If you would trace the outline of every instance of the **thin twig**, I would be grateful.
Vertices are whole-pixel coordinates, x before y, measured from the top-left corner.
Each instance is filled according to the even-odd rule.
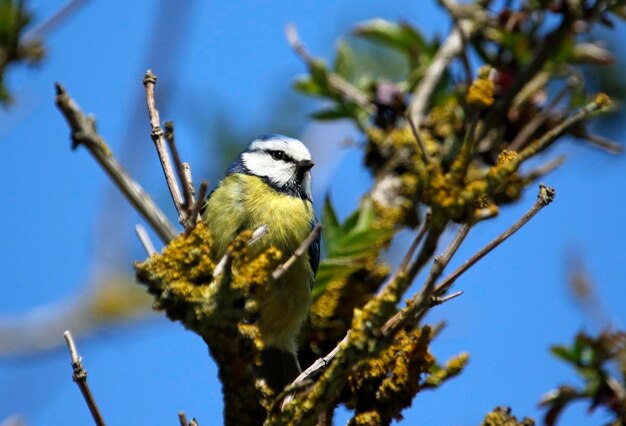
[[[437,285],[434,291],[435,295],[441,295],[465,272],[487,254],[493,250],[505,241],[527,223],[542,209],[553,201],[556,193],[554,189],[541,184],[539,193],[536,201],[532,207],[517,221],[510,227],[469,259]]]
[[[624,153],[624,147],[619,143],[610,140],[601,136],[597,135],[589,134],[585,134],[583,138],[584,140],[594,147],[605,151],[611,154],[618,155]]]
[[[22,42],[28,42],[31,40],[38,40],[48,36],[51,31],[58,27],[70,17],[82,6],[86,4],[86,0],[70,0],[65,4],[52,15],[36,27],[24,34]]]
[[[256,228],[253,232],[251,239],[248,242],[248,246],[252,245],[258,241],[258,240],[269,232],[269,227],[266,225],[261,225],[260,227]]]
[[[550,114],[556,106],[572,88],[572,87],[569,83],[563,87],[546,107],[539,113],[534,116],[518,133],[509,145],[507,149],[517,151],[523,147],[531,136],[535,132],[550,118]]]
[[[183,181],[183,183],[187,185],[189,187],[185,190],[190,193],[191,197],[191,199],[194,199],[195,195],[195,190],[193,185],[193,181],[192,177],[190,164],[187,162],[183,162],[181,166],[182,168],[183,174],[185,177]]]
[[[443,297],[435,296],[437,297],[432,297],[429,303],[429,307],[432,307],[440,305],[448,301],[458,297],[462,295],[464,291],[458,291],[456,292],[451,294]]]
[[[406,112],[405,117],[409,124],[413,134],[420,149],[422,155],[422,159],[425,164],[432,164],[432,159],[429,154],[426,147],[425,143],[421,137],[419,130],[416,126],[414,121],[410,114]]]
[[[427,278],[420,291],[411,300],[408,308],[399,312],[386,322],[382,328],[382,333],[387,336],[392,334],[413,317],[414,313],[425,306],[430,301],[434,291],[436,281],[440,276],[470,231],[474,223],[464,223],[461,227],[452,241],[440,256],[435,257],[431,269]]]
[[[154,93],[154,88],[157,79],[155,75],[151,70],[147,70],[143,80],[145,88],[147,106],[151,128],[151,137],[155,145],[165,177],[173,202],[178,213],[180,223],[185,224],[186,216],[183,206],[183,201],[178,183],[175,176],[169,152],[167,148],[163,130],[160,126],[160,120],[158,111],[155,104]]]
[[[460,53],[461,62],[463,66],[466,80],[465,81],[466,87],[470,86],[473,80],[470,61],[467,52],[468,40],[464,31],[458,27],[462,18],[457,12],[457,10],[463,8],[464,6],[457,4],[456,1],[443,0],[439,0],[439,4],[446,9],[448,13],[451,17],[454,23],[455,27],[459,28],[458,34],[461,38],[462,46]]]
[[[470,19],[459,19],[457,25],[455,25],[451,33],[440,47],[413,94],[408,110],[412,121],[415,127],[419,129],[430,98],[440,80],[445,74],[445,70],[455,57],[460,54],[464,46],[463,40],[469,38],[478,25]]]
[[[232,257],[232,253],[230,249],[227,249],[226,252],[215,267],[212,275],[215,277],[220,275],[223,273],[226,266],[230,261]],[[269,227],[266,225],[261,225],[253,231],[253,233],[250,239],[247,243],[248,247],[257,241],[263,236],[269,232]]]
[[[498,98],[487,114],[484,118],[478,138],[481,141],[485,134],[499,124],[506,115],[514,99],[523,89],[537,74],[543,67],[548,60],[553,57],[555,50],[560,48],[564,42],[571,34],[571,26],[575,18],[573,13],[570,11],[563,14],[562,20],[558,26],[544,37],[544,41],[534,53],[532,60],[523,68],[517,72],[515,79],[502,96]]]
[[[61,85],[56,82],[56,104],[64,116],[71,130],[72,148],[83,144],[90,153],[111,178],[128,200],[146,220],[165,244],[171,241],[177,233],[167,218],[151,198],[136,181],[132,179],[112,154],[103,138],[97,133],[94,119],[84,115],[78,106]]]
[[[546,175],[562,165],[566,159],[566,155],[560,155],[556,157],[534,169],[523,178],[528,182],[532,182]]]
[[[191,172],[189,164],[182,162],[176,143],[174,129],[174,125],[172,121],[167,121],[164,123],[165,133],[165,137],[174,161],[179,182],[181,183],[184,197],[184,205],[186,209],[191,209],[195,202],[193,186],[191,179]]]
[[[375,106],[366,95],[359,89],[335,73],[328,73],[328,79],[329,85],[336,91],[341,94],[344,98],[353,102],[363,109],[371,114],[375,112]],[[301,41],[294,25],[290,24],[286,26],[286,36],[289,43],[298,56],[310,67],[315,66],[317,59],[311,55]]]
[[[145,228],[140,224],[136,224],[135,227],[136,234],[145,250],[148,257],[150,257],[156,253],[156,250],[154,245],[150,238],[150,237]]]
[[[208,182],[205,180],[203,180],[200,185],[199,193],[198,194],[199,196],[192,206],[189,212],[189,215],[185,224],[185,231],[187,234],[192,231],[195,227],[199,219],[199,213],[201,208],[205,202],[205,199],[208,188]]]
[[[386,335],[392,334],[408,322],[419,321],[425,314],[429,308],[426,302],[430,300],[431,296],[439,297],[468,269],[512,235],[529,221],[544,207],[551,203],[555,196],[555,192],[553,188],[547,187],[541,184],[538,199],[528,212],[524,215],[508,229],[469,259],[464,263],[429,292],[427,286],[428,282],[424,285],[424,289],[413,298],[407,307],[399,312],[386,322],[381,331]],[[452,243],[442,256],[444,261],[449,259],[455,250]],[[437,258],[435,260],[433,268],[437,265]],[[431,268],[431,276],[434,274]]]
[[[305,254],[309,247],[319,236],[321,232],[322,228],[322,224],[317,224],[311,232],[295,251],[291,257],[285,262],[281,264],[272,272],[272,277],[275,281],[281,278],[298,259]]]
[[[296,391],[300,389],[303,383],[306,383],[311,377],[327,367],[337,354],[343,345],[347,344],[350,334],[349,330],[344,337],[326,356],[319,358],[297,377],[285,390],[288,394],[283,401],[282,406],[283,410],[293,399]],[[277,400],[281,400],[278,397]]]
[[[530,144],[519,153],[519,158],[521,162],[546,148],[555,140],[559,137],[573,125],[586,119],[594,113],[599,111],[608,109],[611,104],[610,98],[603,94],[598,94],[594,99],[582,108],[546,132],[541,137]]]
[[[185,414],[183,411],[179,411],[181,412],[178,412],[178,415],[180,426],[188,426],[188,422]]]
[[[89,387],[87,383],[87,372],[82,363],[82,359],[78,354],[74,341],[69,330],[64,332],[64,336],[70,353],[73,372],[73,380],[78,386],[92,415],[94,422],[97,426],[104,426],[105,423]]]
[[[413,257],[416,250],[428,230],[430,223],[431,214],[429,209],[426,216],[411,245],[407,251],[403,259],[398,267],[398,271],[402,273],[406,271],[410,261]]]

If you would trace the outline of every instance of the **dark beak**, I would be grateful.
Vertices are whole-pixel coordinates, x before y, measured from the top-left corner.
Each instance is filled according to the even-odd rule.
[[[304,173],[309,170],[314,166],[313,162],[309,160],[303,160],[298,162],[297,163],[297,169],[299,173]]]

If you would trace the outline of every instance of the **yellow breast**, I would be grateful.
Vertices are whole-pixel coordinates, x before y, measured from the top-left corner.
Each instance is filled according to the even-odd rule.
[[[262,225],[268,225],[269,233],[253,246],[253,255],[273,246],[281,250],[284,262],[292,254],[311,231],[311,223],[314,218],[311,202],[278,192],[262,181],[259,177],[241,174],[234,174],[226,177],[212,194],[207,203],[204,215],[213,239],[213,254],[215,259],[221,258],[229,245],[239,232],[246,229],[255,229]],[[292,351],[296,350],[294,340],[307,313],[310,300],[310,286],[314,277],[307,256],[303,256],[281,279],[272,284],[264,299],[260,301],[260,313],[259,326],[265,345]]]

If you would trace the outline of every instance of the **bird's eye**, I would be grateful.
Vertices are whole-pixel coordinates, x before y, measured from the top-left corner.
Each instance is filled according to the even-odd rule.
[[[285,158],[285,153],[281,151],[270,151],[270,155],[271,155],[273,159],[278,160],[284,160]]]

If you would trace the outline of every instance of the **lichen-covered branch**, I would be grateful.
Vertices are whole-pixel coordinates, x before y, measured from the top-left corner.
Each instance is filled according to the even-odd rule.
[[[136,265],[138,279],[155,298],[155,308],[163,311],[171,320],[178,321],[203,338],[218,366],[220,379],[223,385],[225,425],[256,425],[264,417],[267,408],[262,404],[269,399],[269,389],[259,382],[253,368],[259,363],[259,353],[262,347],[256,326],[243,319],[253,317],[257,308],[255,296],[263,291],[280,259],[280,253],[274,249],[270,249],[254,259],[249,258],[247,247],[253,235],[252,231],[244,231],[234,240],[229,249],[230,256],[227,266],[221,274],[214,276],[215,263],[210,255],[211,240],[207,227],[201,222],[189,233],[183,233],[170,243],[162,252]]]

